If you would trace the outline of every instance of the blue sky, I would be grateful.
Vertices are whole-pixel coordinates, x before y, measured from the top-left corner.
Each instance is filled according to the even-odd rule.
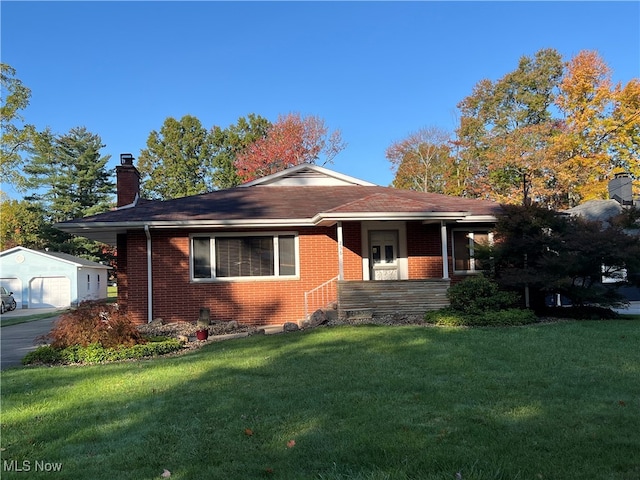
[[[151,131],[160,129],[167,116],[196,115],[207,129],[217,124],[224,128],[252,112],[275,122],[279,114],[294,112],[322,117],[331,129],[339,129],[348,145],[329,168],[386,186],[394,178],[384,151],[393,142],[426,125],[454,131],[457,121],[457,104],[472,92],[474,85],[483,78],[495,80],[514,70],[521,55],[533,56],[541,48],[555,48],[568,60],[582,50],[597,50],[613,71],[613,80],[625,83],[640,76],[640,2],[160,2],[18,2],[2,0],[1,5],[1,59],[16,69],[18,78],[33,91],[30,105],[23,113],[26,121],[43,130],[47,126],[60,135],[80,125],[101,137],[112,168],[119,162],[119,153],[130,152],[137,158]]]

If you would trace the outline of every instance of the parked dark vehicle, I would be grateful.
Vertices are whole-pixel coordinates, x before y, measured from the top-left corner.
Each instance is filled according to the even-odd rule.
[[[8,292],[5,288],[0,286],[1,302],[0,314],[4,314],[5,312],[15,310],[17,305],[13,296],[13,292]]]

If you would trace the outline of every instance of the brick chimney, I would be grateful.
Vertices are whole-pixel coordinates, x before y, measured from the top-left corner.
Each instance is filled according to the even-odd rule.
[[[116,166],[117,198],[117,208],[134,203],[140,195],[140,174],[133,164],[134,156],[129,153],[123,153],[120,156],[121,165]]]

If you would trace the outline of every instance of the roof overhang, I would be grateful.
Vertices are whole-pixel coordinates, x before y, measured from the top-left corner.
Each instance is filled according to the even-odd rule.
[[[343,221],[420,221],[425,224],[434,223],[495,223],[496,217],[488,215],[472,215],[468,212],[358,212],[340,213],[333,212],[329,213],[320,213],[311,218],[284,218],[208,220],[186,220],[134,222],[82,222],[60,223],[53,226],[68,233],[84,237],[115,246],[117,241],[117,235],[126,233],[133,230],[141,230],[146,227],[157,230],[162,229],[209,229],[213,230],[224,229],[256,229],[293,228],[323,226],[331,226]]]
[[[340,221],[421,221],[424,223],[438,223],[442,221],[449,222],[462,220],[468,216],[468,212],[361,212],[339,213],[332,212],[327,214],[321,213],[314,217],[314,221],[317,225],[326,226],[332,225]]]

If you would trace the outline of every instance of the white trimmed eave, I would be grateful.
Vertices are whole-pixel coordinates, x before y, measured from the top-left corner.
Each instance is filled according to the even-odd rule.
[[[151,229],[180,229],[184,228],[199,229],[222,229],[235,228],[240,229],[314,227],[319,226],[331,226],[341,221],[421,221],[425,224],[442,222],[473,223],[492,223],[496,221],[495,216],[483,215],[469,215],[469,212],[353,212],[349,213],[318,213],[313,218],[253,219],[209,220],[175,220],[171,221],[99,222],[63,224],[56,224],[55,227],[68,233],[100,241],[115,246],[117,234],[125,233],[129,230],[142,230],[146,226]]]
[[[214,220],[155,221],[115,222],[98,222],[84,223],[78,222],[71,224],[56,224],[55,227],[68,233],[100,241],[115,246],[117,235],[132,230],[141,230],[147,227],[154,230],[183,228],[204,229],[241,228],[276,228],[309,227],[317,226],[311,219],[305,218],[301,219],[262,219]]]
[[[442,221],[459,221],[465,218],[467,212],[357,212],[353,213],[321,213],[312,218],[317,225],[325,226],[329,226],[341,221],[423,221],[423,223],[436,223]]]
[[[469,215],[457,221],[459,223],[493,223],[497,222],[497,217],[490,215]]]

